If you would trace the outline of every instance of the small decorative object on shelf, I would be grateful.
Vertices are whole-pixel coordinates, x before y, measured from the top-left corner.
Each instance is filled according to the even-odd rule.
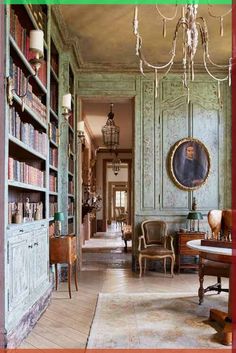
[[[55,228],[55,237],[60,237],[61,235],[61,222],[64,221],[64,213],[62,212],[57,212],[54,214]]]
[[[16,209],[15,207],[15,213],[13,218],[14,222],[12,222],[18,224],[22,223],[22,215],[20,211],[17,202],[15,205]]]

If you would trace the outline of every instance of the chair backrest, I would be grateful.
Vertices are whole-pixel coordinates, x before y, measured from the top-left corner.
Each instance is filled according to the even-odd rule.
[[[145,220],[147,221],[143,221],[141,225],[142,233],[143,234],[146,245],[162,245],[164,242],[164,238],[167,234],[167,225],[164,221],[156,220]]]
[[[225,209],[223,210],[213,210],[209,211],[208,216],[208,222],[211,228],[213,234],[216,239],[218,235],[221,232],[226,235],[232,230],[232,210],[230,209]]]

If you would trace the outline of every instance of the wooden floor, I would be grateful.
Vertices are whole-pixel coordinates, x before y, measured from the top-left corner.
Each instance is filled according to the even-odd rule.
[[[108,250],[107,254],[103,253],[98,263],[96,261],[96,255],[93,250],[92,257],[85,257],[90,255],[86,252],[84,255],[84,266],[79,275],[79,290],[77,293],[73,286],[72,299],[69,299],[66,283],[61,283],[58,291],[53,293],[51,303],[28,337],[24,340],[20,348],[85,348],[96,307],[97,296],[99,292],[106,293],[123,293],[152,292],[156,293],[169,292],[175,292],[179,293],[188,292],[197,295],[198,285],[198,277],[197,273],[182,273],[171,278],[169,274],[165,275],[160,272],[148,271],[144,277],[140,278],[126,266],[130,264],[131,254],[122,254]],[[215,279],[209,276],[205,281],[205,285],[213,284]],[[227,285],[226,279],[223,284]],[[121,268],[125,264],[125,268]],[[113,263],[111,261],[112,257]]]

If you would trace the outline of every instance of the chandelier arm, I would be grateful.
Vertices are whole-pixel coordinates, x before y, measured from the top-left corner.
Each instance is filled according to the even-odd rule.
[[[203,58],[204,66],[208,74],[215,80],[219,82],[223,82],[229,80],[229,75],[228,75],[223,78],[218,78],[212,74],[209,70],[207,66],[206,59],[206,54],[204,50]]]
[[[140,51],[142,50],[139,50],[140,56],[139,56],[140,58],[147,67],[159,70],[164,69],[170,66],[172,63],[175,56],[175,54],[174,52],[171,58],[168,63],[165,64],[161,66],[153,65],[148,62],[145,58],[142,52]]]
[[[202,40],[202,44],[206,53],[207,58],[212,65],[219,68],[228,68],[230,67],[230,63],[229,65],[216,64],[211,58],[209,54],[208,41],[208,31],[206,22],[204,18],[203,17],[199,17],[196,19],[201,19],[203,22],[203,26],[198,22],[195,23],[199,26],[199,27],[201,35]]]
[[[212,5],[210,4],[208,4],[208,13],[211,17],[219,19],[224,17],[228,15],[228,14],[232,12],[232,9],[230,9],[223,14],[221,15],[215,15],[210,11],[210,7],[212,7]]]
[[[165,20],[170,21],[175,19],[177,14],[177,8],[178,10],[177,2],[175,6],[176,6],[176,7],[174,15],[171,17],[167,17],[164,15],[163,15],[159,9],[157,3],[156,5],[156,9],[159,15]]]

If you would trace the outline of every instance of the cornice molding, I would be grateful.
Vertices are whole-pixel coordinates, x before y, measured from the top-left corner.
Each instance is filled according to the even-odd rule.
[[[59,6],[57,5],[53,5],[52,7],[52,11],[53,19],[57,27],[63,42],[65,51],[66,50],[68,50],[72,49],[74,55],[78,66],[78,69],[83,66],[84,66],[84,62],[82,56],[81,57],[81,52],[78,41],[78,38],[70,32],[64,20]]]

